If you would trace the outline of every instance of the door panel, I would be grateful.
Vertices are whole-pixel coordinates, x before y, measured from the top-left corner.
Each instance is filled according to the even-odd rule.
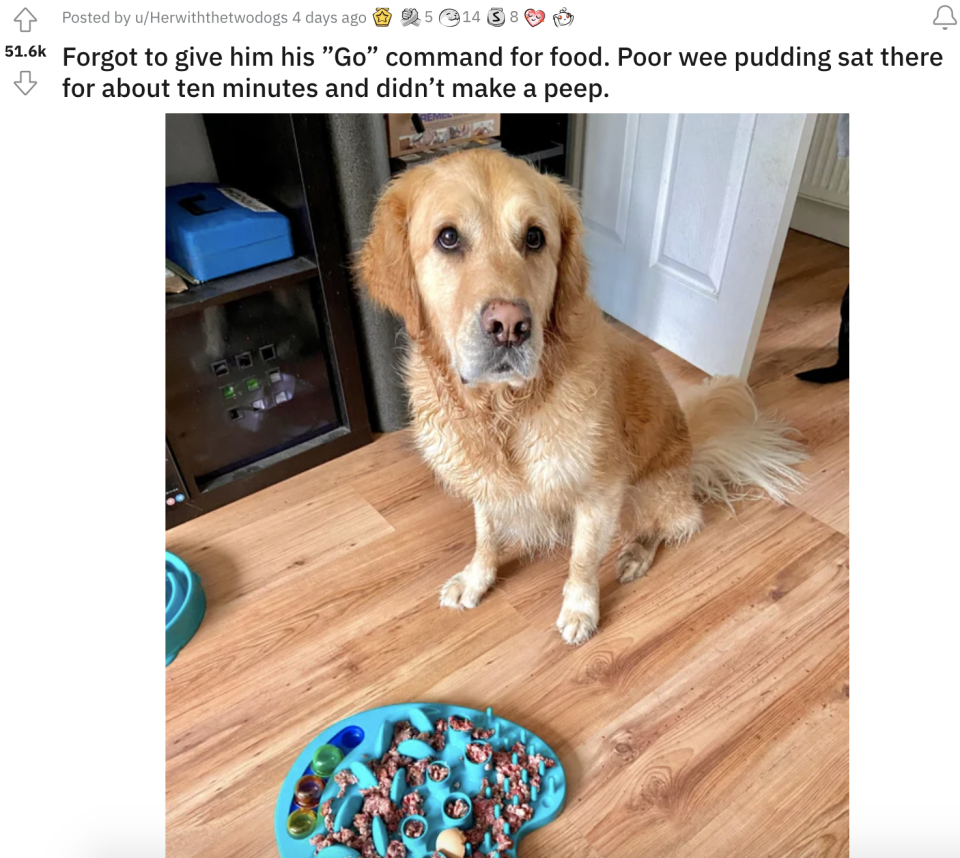
[[[582,193],[587,253],[593,268],[593,291],[604,310],[709,373],[747,375],[775,273],[813,125],[806,115],[711,114],[633,115],[590,115],[587,119]]]
[[[622,114],[609,117],[610,123],[587,123],[585,150],[594,154],[584,162],[583,185],[592,189],[591,195],[583,197],[583,217],[593,230],[603,235],[622,249],[627,241],[627,231],[633,187],[634,165],[637,154],[637,135],[640,117],[636,114]],[[608,165],[617,165],[619,169],[610,169]]]

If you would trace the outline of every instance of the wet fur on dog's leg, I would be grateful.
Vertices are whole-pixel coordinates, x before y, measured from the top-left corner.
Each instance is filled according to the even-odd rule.
[[[655,558],[658,549],[663,540],[659,537],[653,536],[639,537],[623,546],[617,558],[616,567],[618,580],[624,584],[632,582],[643,576],[649,569]]]
[[[630,487],[622,515],[623,533],[635,535],[624,544],[618,556],[616,566],[618,580],[625,584],[636,580],[649,571],[661,543],[677,544],[685,542],[699,530],[702,522],[702,512],[693,495],[688,470],[675,468],[657,474]]]
[[[568,577],[564,589],[563,605],[557,623],[563,638],[569,644],[578,645],[587,641],[597,630],[599,619],[599,571],[600,563],[610,544],[618,526],[618,516],[622,502],[623,490],[619,487],[613,487],[600,497],[579,502],[575,510],[571,558]]]
[[[476,549],[472,560],[464,570],[450,578],[441,589],[440,605],[456,609],[470,609],[477,606],[486,592],[495,583],[500,556],[501,546],[495,521],[481,505],[475,504]]]

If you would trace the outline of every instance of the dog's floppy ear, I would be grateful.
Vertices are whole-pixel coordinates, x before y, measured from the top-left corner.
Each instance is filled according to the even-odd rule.
[[[584,300],[587,296],[589,274],[587,261],[582,246],[583,227],[578,205],[571,189],[557,182],[555,186],[555,196],[561,231],[561,246],[553,311],[553,323],[561,337],[571,337],[579,328],[578,319],[584,309]]]
[[[421,312],[413,265],[409,250],[407,234],[407,218],[411,194],[416,183],[415,170],[402,175],[391,183],[380,197],[373,214],[371,230],[359,254],[357,267],[361,281],[371,299],[400,317],[404,322],[410,335],[415,338],[419,333]]]

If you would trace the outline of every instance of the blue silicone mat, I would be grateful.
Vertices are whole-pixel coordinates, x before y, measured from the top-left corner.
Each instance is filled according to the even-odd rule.
[[[520,841],[531,832],[548,824],[562,812],[566,795],[565,773],[558,757],[544,741],[517,724],[487,711],[432,703],[409,703],[371,709],[344,719],[323,731],[303,749],[282,783],[275,810],[275,834],[281,858],[310,858],[318,849],[309,840],[335,833],[359,847],[364,827],[370,827],[366,855],[413,858],[428,858],[435,853],[438,834],[447,828],[458,827],[468,839],[464,854],[473,858],[517,858]],[[320,753],[344,756],[331,771],[320,762],[316,767],[327,776],[319,799],[303,800],[310,789],[319,790],[313,757],[321,746],[335,746]],[[319,858],[348,858],[365,854],[340,842],[320,848]],[[407,836],[405,830],[412,819],[426,830],[418,837]],[[425,771],[424,759],[440,766],[429,771],[442,777],[444,765],[450,772],[439,781]],[[450,720],[462,727],[461,717],[471,722],[473,731],[454,730]],[[376,802],[367,802],[359,790],[373,788]],[[296,812],[294,827],[297,837],[291,835],[287,823]],[[416,771],[408,777],[407,768],[424,772],[422,784]],[[489,757],[474,762],[470,757],[483,757],[489,744]],[[310,829],[310,809],[316,816],[316,824]],[[462,817],[448,815],[447,811],[464,813]],[[300,785],[300,803],[294,800]]]

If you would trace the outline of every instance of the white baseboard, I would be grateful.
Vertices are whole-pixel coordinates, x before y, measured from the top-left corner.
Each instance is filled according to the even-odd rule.
[[[798,195],[791,223],[791,228],[849,248],[849,210]]]

